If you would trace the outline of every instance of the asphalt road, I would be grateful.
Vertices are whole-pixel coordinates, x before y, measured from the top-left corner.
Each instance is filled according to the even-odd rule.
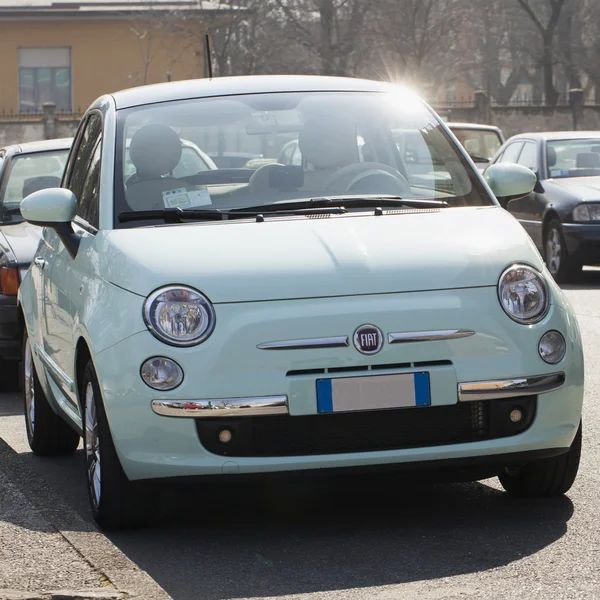
[[[108,536],[128,557],[143,568],[176,600],[193,599],[211,600],[253,598],[310,598],[316,600],[431,600],[488,598],[496,600],[519,598],[535,599],[600,598],[600,470],[598,460],[600,441],[600,344],[600,271],[587,271],[580,286],[569,286],[566,291],[577,312],[585,344],[586,376],[583,455],[579,478],[567,497],[541,501],[512,500],[502,493],[496,479],[478,483],[435,485],[397,483],[392,477],[354,477],[329,481],[308,480],[283,484],[237,485],[219,489],[169,490],[162,492],[160,510],[152,527]],[[81,450],[71,457],[56,460],[33,457],[27,446],[20,399],[15,393],[0,394],[0,434],[53,491],[58,491],[67,502],[89,521]]]

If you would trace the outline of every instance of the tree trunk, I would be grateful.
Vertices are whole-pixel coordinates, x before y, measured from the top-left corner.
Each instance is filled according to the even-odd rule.
[[[333,44],[334,26],[334,11],[333,0],[321,0],[319,7],[320,24],[321,58],[321,75],[332,75],[336,74]]]
[[[550,106],[554,106],[558,103],[559,94],[554,86],[554,71],[552,45],[552,35],[546,35],[543,41],[542,70],[543,72],[545,103]]]

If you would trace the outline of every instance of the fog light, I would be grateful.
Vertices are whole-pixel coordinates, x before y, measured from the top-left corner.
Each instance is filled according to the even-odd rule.
[[[223,444],[228,444],[232,441],[233,437],[233,434],[231,430],[227,429],[223,429],[219,431],[218,436],[219,441]]]
[[[166,391],[174,389],[180,385],[183,380],[183,372],[181,368],[177,363],[170,359],[162,357],[154,357],[147,360],[142,364],[141,371],[141,377],[148,386],[154,389],[162,391]]]
[[[521,409],[515,408],[517,409],[513,409],[510,413],[510,420],[514,423],[519,423],[523,418],[523,413]]]
[[[563,360],[566,353],[566,343],[564,338],[560,332],[553,330],[546,333],[541,337],[538,348],[540,356],[544,361],[550,364],[556,364]]]

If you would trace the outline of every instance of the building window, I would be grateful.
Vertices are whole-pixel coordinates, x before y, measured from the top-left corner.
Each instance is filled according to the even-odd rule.
[[[49,102],[56,103],[57,111],[68,112],[72,110],[71,95],[71,47],[24,47],[19,49],[19,112],[40,112],[44,103]]]

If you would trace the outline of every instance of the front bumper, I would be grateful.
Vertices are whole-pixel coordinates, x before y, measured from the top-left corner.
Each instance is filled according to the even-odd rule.
[[[600,223],[564,223],[563,230],[569,253],[577,261],[585,265],[593,265],[600,264]]]
[[[136,334],[94,357],[111,431],[124,471],[131,480],[228,474],[243,474],[384,465],[405,465],[450,460],[483,460],[525,452],[564,451],[570,446],[580,421],[583,392],[583,365],[580,339],[572,314],[554,304],[542,322],[526,327],[509,320],[498,304],[495,287],[463,290],[216,306],[218,325],[210,339],[195,348],[166,347],[148,332]],[[168,407],[171,401],[188,401],[190,412],[197,401],[278,397],[286,396],[289,421],[300,417],[327,418],[317,413],[315,380],[327,373],[326,377],[360,376],[363,371],[382,375],[426,370],[430,375],[432,408],[450,408],[473,403],[458,401],[458,384],[564,373],[564,384],[553,391],[538,390],[535,413],[530,427],[511,436],[389,449],[372,448],[331,453],[309,453],[297,455],[229,456],[212,451],[200,442],[196,418],[174,418],[155,413],[152,407],[153,399]],[[332,348],[304,348],[272,352],[257,348],[265,341],[351,335],[361,323],[374,321],[387,336],[390,332],[464,330],[476,332],[469,337],[408,343],[386,343],[378,355],[360,355],[352,345]],[[185,373],[184,383],[171,393],[154,392],[143,383],[138,372],[143,361],[152,356],[166,356],[180,363]],[[537,352],[538,340],[549,328],[561,331],[568,342],[567,356],[558,366],[544,364]],[[392,412],[400,419],[404,409]]]

